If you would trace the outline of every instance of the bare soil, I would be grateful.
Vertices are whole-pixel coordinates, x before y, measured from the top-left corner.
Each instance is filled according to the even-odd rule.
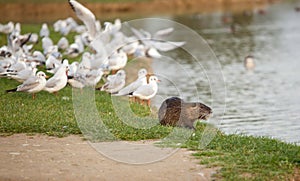
[[[192,152],[184,149],[180,149],[170,156],[165,159],[149,164],[139,164],[141,165],[126,164],[109,159],[95,150],[87,141],[83,141],[81,137],[73,135],[63,138],[51,137],[43,135],[37,135],[31,136],[23,134],[13,134],[15,135],[4,137],[0,137],[0,180],[142,180],[146,181],[161,180],[190,180],[194,181],[209,180],[216,169],[208,168],[198,164],[199,160],[195,160],[191,155]],[[147,151],[152,153],[152,148]],[[122,150],[122,146],[118,148]]]

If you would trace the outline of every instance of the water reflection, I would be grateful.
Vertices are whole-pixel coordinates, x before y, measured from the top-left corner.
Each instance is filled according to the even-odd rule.
[[[226,16],[230,16],[230,21],[224,23],[224,14],[216,13],[205,15],[198,15],[174,17],[173,20],[191,27],[204,37],[216,54],[221,64],[227,89],[226,104],[226,112],[221,123],[217,126],[228,133],[244,133],[254,135],[260,135],[273,137],[287,141],[300,143],[300,78],[299,73],[300,63],[299,59],[300,55],[299,47],[300,39],[300,27],[299,23],[300,13],[294,12],[294,4],[283,3],[270,6],[264,13],[257,11],[247,14],[243,12],[235,14],[225,14]],[[201,100],[205,102],[213,101],[217,102],[220,100],[210,100],[210,90],[209,83],[202,79],[206,77],[199,72],[199,68],[188,58],[180,57],[180,53],[178,53],[178,61],[192,71],[192,78],[200,90]],[[244,68],[243,63],[244,57],[250,54],[255,55],[256,66],[253,71],[248,71]],[[176,79],[180,79],[182,87],[189,87],[188,79],[181,77],[176,69],[172,69],[172,64],[168,64],[168,72],[176,72]],[[193,100],[193,92],[188,89],[184,90],[185,99]],[[234,22],[238,27],[235,32],[231,32],[230,25]],[[153,68],[158,68],[165,63],[160,62]],[[213,66],[207,66],[207,68],[212,70]],[[211,61],[208,59],[204,59],[200,61]]]

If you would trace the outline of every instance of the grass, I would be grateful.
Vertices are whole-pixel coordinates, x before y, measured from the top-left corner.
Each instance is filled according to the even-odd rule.
[[[263,137],[257,137],[241,135],[227,135],[217,130],[215,130],[217,134],[211,142],[203,149],[199,149],[199,141],[201,138],[201,134],[204,129],[204,125],[198,125],[195,136],[188,141],[185,146],[190,149],[199,150],[193,155],[201,160],[200,163],[212,167],[220,167],[221,169],[214,177],[226,180],[292,180],[291,176],[297,168],[299,171],[300,161],[300,150],[299,146],[292,144],[287,144],[280,141]]]
[[[201,141],[204,130],[208,125],[199,122],[194,133],[185,129],[159,126],[155,110],[151,110],[147,107],[132,103],[128,103],[127,99],[112,97],[106,93],[87,88],[82,91],[73,89],[69,86],[60,91],[57,96],[44,92],[38,93],[34,101],[29,94],[20,92],[6,94],[5,90],[15,88],[19,83],[15,81],[0,77],[0,134],[4,135],[16,133],[39,133],[61,137],[71,134],[82,134],[92,141],[129,140],[162,139],[164,146],[180,146],[197,151],[194,156],[199,159],[201,164],[205,164],[209,167],[219,167],[220,169],[214,176],[215,179],[222,180],[292,180],[295,172],[299,173],[300,161],[300,147],[296,145],[284,143],[277,140],[261,137],[256,137],[241,135],[227,135],[214,128],[210,129],[215,135],[211,142],[205,147],[201,147]],[[39,32],[40,26],[35,25],[22,25],[23,33],[30,32]],[[52,31],[51,36],[56,43],[60,36]],[[4,45],[6,40],[4,35],[0,35],[0,46]],[[38,43],[35,48],[40,49],[42,44]],[[73,40],[70,35],[68,40]]]

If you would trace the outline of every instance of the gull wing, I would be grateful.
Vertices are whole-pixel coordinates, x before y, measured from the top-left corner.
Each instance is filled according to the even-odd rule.
[[[140,79],[137,80],[131,83],[119,91],[117,95],[128,95],[128,94],[133,92],[139,88],[141,85],[142,87],[143,81]]]
[[[155,92],[149,84],[142,86],[137,89],[137,90],[133,92],[133,95],[138,95],[149,96],[153,94]]]
[[[50,78],[46,83],[46,86],[44,87],[51,88],[52,88],[56,86],[58,81],[56,77],[54,77]]]
[[[157,31],[153,36],[153,39],[161,39],[165,38],[165,37],[170,35],[174,30],[174,28],[172,27],[170,28],[168,28]]]
[[[69,0],[69,3],[71,7],[76,14],[77,17],[84,23],[88,30],[88,31],[92,38],[94,38],[96,35],[97,30],[96,29],[96,20],[95,16],[89,9],[85,7],[81,4],[74,0]]]
[[[28,79],[22,84],[17,87],[17,91],[27,91],[33,88],[34,88],[39,85],[39,81],[37,77],[31,77]]]
[[[137,38],[137,40],[139,40],[145,45],[149,47],[151,46],[151,42],[148,41],[152,38],[150,36],[149,38],[149,34],[147,37],[147,32],[146,34],[144,30],[142,30],[140,31],[132,27],[131,28],[131,29],[134,34]],[[144,32],[141,32],[142,31]]]
[[[164,41],[158,41],[152,40],[151,42],[152,46],[156,48],[157,50],[167,52],[165,51],[169,51],[177,48],[182,46],[187,42],[180,42]]]

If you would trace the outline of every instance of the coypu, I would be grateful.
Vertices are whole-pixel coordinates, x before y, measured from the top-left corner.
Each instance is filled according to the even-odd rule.
[[[201,103],[192,102],[192,103],[185,102],[181,99],[177,97],[173,97],[165,100],[162,104],[159,110],[158,115],[161,126],[162,125],[176,126],[183,127],[191,129],[195,129],[193,124],[197,119],[201,119],[206,120],[211,116],[212,112],[211,108]]]

